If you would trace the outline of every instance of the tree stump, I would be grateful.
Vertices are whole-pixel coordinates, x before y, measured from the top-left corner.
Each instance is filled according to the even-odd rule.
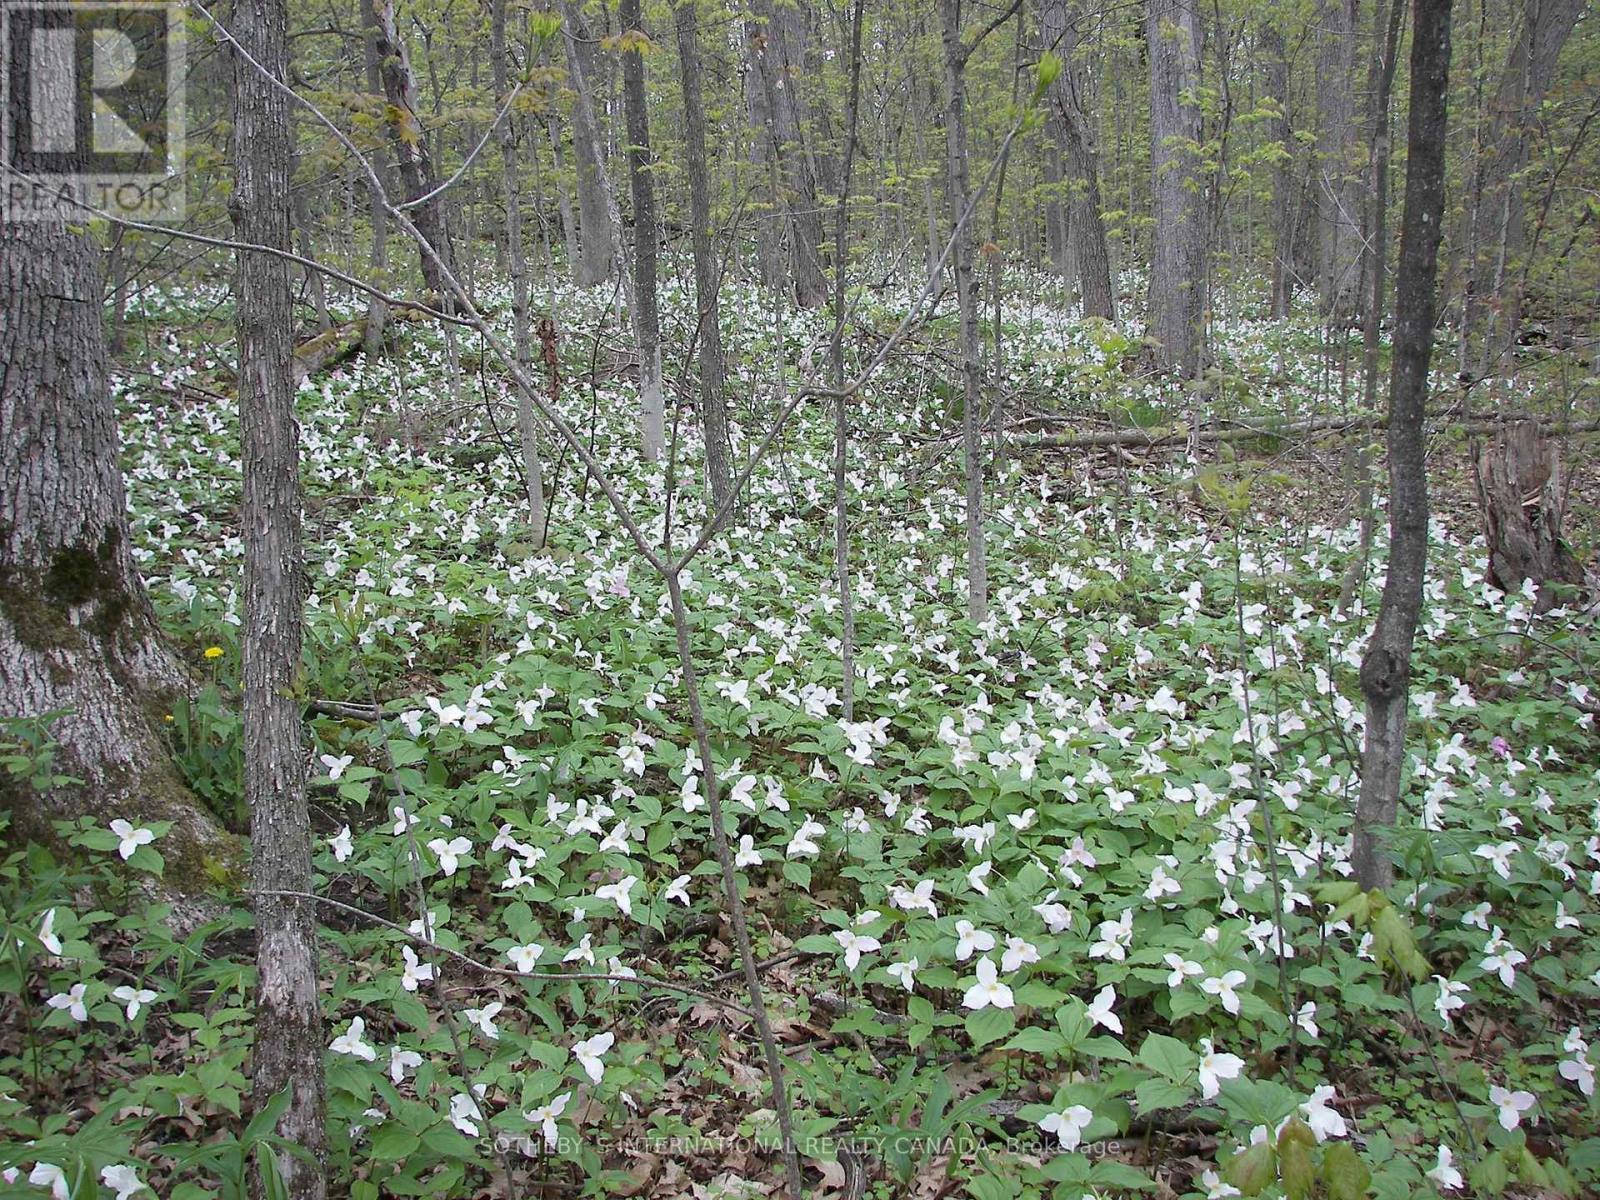
[[[1488,581],[1505,592],[1518,591],[1526,580],[1532,580],[1537,590],[1536,612],[1543,613],[1572,598],[1559,585],[1581,588],[1584,582],[1584,569],[1560,535],[1566,507],[1566,479],[1558,447],[1549,441],[1535,422],[1520,422],[1507,426],[1486,445],[1474,444],[1472,452],[1474,476],[1489,554]]]

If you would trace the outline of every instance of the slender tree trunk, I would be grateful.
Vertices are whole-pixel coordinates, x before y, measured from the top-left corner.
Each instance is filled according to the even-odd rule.
[[[1201,113],[1195,94],[1199,85],[1199,28],[1194,6],[1185,0],[1147,0],[1147,39],[1151,88],[1153,243],[1150,282],[1150,332],[1156,343],[1156,366],[1192,377],[1198,373],[1204,356],[1203,304],[1208,235],[1199,150],[1202,133]]]
[[[389,287],[387,239],[388,217],[379,189],[368,180],[366,186],[372,223],[371,276],[379,288]],[[376,97],[384,93],[377,51],[378,27],[375,10],[370,0],[357,0],[363,31],[363,55],[367,90]],[[388,319],[387,304],[377,296],[369,299],[363,343],[364,351],[369,358],[375,359],[382,353],[384,332]],[[380,144],[368,154],[373,172],[387,190],[389,177],[387,155]]]
[[[551,144],[553,165],[556,176],[555,186],[568,267],[575,277],[581,268],[581,252],[579,222],[572,203],[572,195],[566,183],[565,159],[560,123],[553,113],[548,119],[548,133]]]
[[[969,617],[975,625],[986,620],[988,594],[984,510],[983,450],[981,440],[982,373],[981,339],[974,272],[974,249],[969,217],[970,195],[965,86],[965,70],[969,52],[961,37],[960,0],[940,0],[946,89],[947,189],[954,237],[953,272],[957,291],[963,383],[963,448],[965,487]]]
[[[629,143],[627,152],[629,179],[633,208],[634,244],[632,266],[634,286],[633,321],[640,360],[641,419],[644,454],[649,461],[658,461],[665,448],[665,404],[663,387],[657,283],[659,239],[643,52],[645,41],[640,0],[621,0],[619,18],[623,27],[622,65],[624,109]]]
[[[822,249],[823,229],[817,174],[807,143],[808,104],[803,93],[808,40],[807,13],[796,0],[756,0],[756,11],[765,21],[765,32],[756,61],[766,96],[766,109],[770,121],[772,149],[784,184],[784,198],[789,217],[790,271],[798,304],[811,309],[827,303],[828,288]]]
[[[505,232],[513,293],[513,336],[514,358],[525,377],[532,377],[532,363],[530,335],[530,285],[522,227],[520,160],[517,143],[517,116],[510,112],[499,128],[505,214]],[[539,452],[539,431],[534,400],[525,387],[516,383],[518,424],[532,540],[536,546],[543,546],[546,535],[546,510],[543,475]],[[506,0],[493,0],[491,12],[491,67],[497,103],[503,106],[511,93],[506,40]]]
[[[693,259],[698,313],[700,420],[705,447],[707,481],[712,503],[718,511],[730,511],[733,500],[723,347],[721,339],[717,265],[712,244],[710,186],[705,139],[705,108],[695,0],[679,0],[674,10],[685,118]]]
[[[1360,309],[1361,205],[1352,162],[1355,150],[1356,42],[1354,0],[1326,0],[1315,17],[1318,36],[1318,147],[1314,197],[1319,219],[1318,289],[1324,318],[1345,321]]]
[[[750,161],[756,177],[756,191],[759,201],[754,233],[758,273],[764,287],[775,294],[786,292],[791,287],[786,248],[785,229],[788,223],[777,155],[772,134],[772,122],[764,58],[766,35],[764,23],[746,17],[743,23],[748,55],[743,74],[750,143]]]
[[[1428,504],[1423,423],[1434,334],[1437,257],[1443,215],[1451,0],[1415,0],[1406,186],[1396,291],[1396,315],[1389,404],[1390,548],[1387,577],[1378,619],[1360,670],[1366,717],[1361,789],[1356,816],[1353,862],[1357,879],[1364,888],[1388,887],[1394,879],[1393,865],[1385,850],[1384,831],[1396,822],[1403,762],[1413,642],[1422,602],[1427,552]]]
[[[282,258],[241,252],[236,264],[235,287],[242,442],[245,599],[242,672],[245,790],[251,814],[251,877],[257,929],[257,982],[252,1094],[258,1110],[287,1088],[293,1095],[276,1128],[280,1136],[311,1153],[312,1162],[286,1152],[276,1155],[277,1166],[291,1200],[322,1200],[325,1195],[324,1029],[317,987],[316,912],[310,902],[269,892],[314,890],[298,685],[302,650],[303,586],[298,438],[291,378],[292,320],[288,266]],[[291,245],[290,195],[291,131],[285,83],[288,72],[286,0],[236,0],[235,37],[251,59],[235,58],[233,154],[236,178],[230,212],[240,241],[287,251]]]
[[[397,31],[394,0],[373,0],[375,49],[387,104],[391,140],[408,202],[430,195],[437,187],[428,140],[419,118],[419,88],[406,48]],[[411,220],[447,266],[453,261],[442,197],[435,197],[411,210]],[[437,265],[424,253],[419,258],[425,284],[442,305],[449,306],[449,293]]]
[[[610,278],[613,265],[614,231],[608,198],[609,182],[606,177],[602,142],[593,102],[594,54],[588,27],[574,0],[559,0],[563,23],[563,40],[571,85],[574,92],[572,125],[577,174],[578,215],[581,240],[580,256],[574,268],[574,281],[581,287],[596,287]]]
[[[1514,346],[1521,322],[1522,302],[1520,260],[1525,250],[1524,195],[1519,176],[1527,166],[1530,129],[1553,79],[1559,57],[1579,17],[1589,8],[1588,0],[1526,0],[1492,104],[1474,183],[1475,196],[1468,242],[1471,251],[1462,333],[1468,367],[1477,376],[1494,368]]]
[[[848,469],[849,399],[844,393],[845,377],[843,338],[846,309],[846,273],[848,261],[849,202],[859,118],[863,0],[854,0],[849,48],[850,80],[846,119],[846,143],[839,196],[835,212],[833,326],[830,344],[830,372],[833,386],[840,393],[835,399],[835,449],[834,458],[836,574],[840,597],[841,631],[841,694],[844,721],[854,721],[854,661],[855,621],[849,550]]]

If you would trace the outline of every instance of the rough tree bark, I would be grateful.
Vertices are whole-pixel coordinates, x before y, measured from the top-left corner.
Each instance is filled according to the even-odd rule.
[[[1579,17],[1589,8],[1588,0],[1526,0],[1492,104],[1472,192],[1476,202],[1470,206],[1467,244],[1471,249],[1461,334],[1469,370],[1480,376],[1498,364],[1515,344],[1521,323],[1523,300],[1520,261],[1526,250],[1523,185],[1518,177],[1527,166],[1530,128],[1552,81],[1559,57]]]
[[[1519,589],[1525,580],[1532,580],[1537,590],[1536,611],[1542,613],[1573,599],[1573,592],[1551,584],[1577,588],[1585,582],[1583,568],[1561,535],[1567,501],[1566,478],[1558,448],[1546,439],[1536,423],[1520,422],[1508,426],[1486,445],[1473,447],[1474,476],[1489,553],[1488,581],[1508,593]]]
[[[1043,44],[1060,56],[1064,68],[1050,90],[1051,116],[1064,152],[1071,191],[1066,217],[1067,233],[1076,263],[1084,315],[1117,320],[1099,186],[1099,157],[1091,139],[1089,123],[1084,108],[1082,71],[1077,63],[1082,15],[1075,3],[1070,8],[1066,0],[1044,0],[1039,15]]]
[[[761,62],[766,34],[764,24],[747,16],[743,22],[747,52],[743,78],[750,145],[749,155],[755,178],[754,189],[760,203],[754,216],[754,239],[758,274],[764,288],[775,294],[786,293],[790,287],[785,234],[787,215],[782,199],[782,185],[771,133],[771,121],[764,70]]]
[[[594,50],[590,32],[574,0],[560,0],[564,44],[570,82],[574,93],[572,127],[577,173],[578,218],[581,242],[579,256],[573,266],[574,281],[581,287],[596,287],[610,278],[613,265],[614,234],[608,198],[609,182],[606,177],[602,142],[593,104]]]
[[[323,1200],[327,1193],[323,1023],[317,987],[316,914],[313,903],[273,891],[313,892],[310,832],[298,687],[302,645],[303,585],[298,437],[291,378],[292,318],[288,268],[285,260],[263,253],[239,253],[234,280],[243,474],[242,526],[245,592],[242,675],[245,791],[251,815],[251,878],[256,924],[257,981],[251,1095],[258,1110],[287,1088],[293,1092],[276,1128],[284,1139],[310,1152],[311,1162],[284,1151],[275,1157],[290,1200]],[[236,233],[244,243],[286,250],[290,247],[291,126],[285,87],[288,71],[286,0],[236,0],[233,156],[236,186],[229,206]]]
[[[1296,284],[1296,263],[1297,199],[1294,166],[1296,150],[1289,114],[1290,110],[1289,64],[1283,30],[1276,21],[1268,19],[1262,33],[1261,47],[1266,66],[1266,89],[1276,108],[1268,123],[1268,136],[1277,149],[1277,157],[1272,166],[1271,219],[1271,244],[1272,248],[1270,310],[1273,319],[1285,319],[1290,315]]]
[[[1366,718],[1360,793],[1355,820],[1353,866],[1363,888],[1383,888],[1394,883],[1393,864],[1385,850],[1384,830],[1396,821],[1403,763],[1413,642],[1421,608],[1427,553],[1428,519],[1424,422],[1435,319],[1437,258],[1444,207],[1444,163],[1447,127],[1446,97],[1450,57],[1451,0],[1414,0],[1407,172],[1398,271],[1389,406],[1390,546],[1388,571],[1378,618],[1360,670]]]
[[[514,357],[525,376],[531,376],[530,309],[530,285],[522,229],[520,160],[517,143],[518,115],[513,111],[500,123],[499,134],[508,254],[513,292],[513,335]],[[543,474],[539,454],[539,431],[533,398],[517,383],[517,416],[532,539],[536,546],[544,545],[546,514]],[[506,0],[493,0],[491,15],[491,71],[498,104],[505,104],[510,94],[506,25]]]
[[[87,234],[45,221],[0,221],[0,563],[0,716],[37,719],[56,744],[55,769],[77,781],[41,794],[12,781],[0,781],[0,807],[9,813],[12,839],[57,844],[52,821],[92,816],[100,825],[120,816],[137,824],[175,822],[161,842],[167,888],[190,891],[232,882],[241,865],[240,848],[184,786],[157,731],[175,698],[190,681],[163,643],[130,547],[123,480],[118,466],[116,416],[107,384],[100,249]]]
[[[731,504],[733,481],[731,469],[723,348],[721,339],[718,294],[719,275],[712,242],[710,187],[705,138],[705,109],[695,0],[679,0],[674,9],[685,117],[687,172],[690,188],[691,242],[696,289],[700,411],[700,422],[705,446],[706,472],[711,502],[720,511]]]
[[[790,272],[797,304],[813,309],[827,303],[828,288],[823,257],[823,222],[818,200],[818,181],[806,146],[808,107],[801,85],[806,73],[807,16],[796,0],[757,0],[756,12],[765,22],[764,33],[757,37],[758,52],[755,59],[769,124],[769,151],[777,164],[783,184],[789,229]]]
[[[1318,219],[1318,291],[1324,319],[1347,320],[1360,309],[1361,203],[1353,163],[1355,149],[1356,43],[1354,0],[1329,0],[1319,8],[1315,20],[1318,43],[1318,120],[1316,170],[1313,192]]]
[[[419,89],[407,50],[398,33],[393,0],[370,0],[374,16],[373,34],[380,76],[388,106],[391,143],[394,149],[407,201],[415,201],[433,192],[437,186],[428,141],[419,118]],[[435,197],[411,210],[411,219],[447,266],[452,260],[443,197]],[[445,305],[449,294],[436,264],[426,255],[421,255],[421,270],[427,288]]]
[[[633,207],[633,322],[640,361],[641,422],[644,454],[648,461],[657,461],[665,450],[665,417],[657,279],[659,231],[655,200],[644,56],[648,40],[643,28],[641,0],[621,0],[619,19],[623,28],[622,60],[623,94],[628,141],[628,174]]]
[[[1199,151],[1203,117],[1194,96],[1199,84],[1200,37],[1195,7],[1185,0],[1147,0],[1147,35],[1151,96],[1153,225],[1148,328],[1156,342],[1155,361],[1159,368],[1196,376],[1202,363],[1204,334],[1203,312],[1208,236]]]
[[[963,388],[963,450],[968,581],[968,613],[974,625],[986,620],[988,596],[986,546],[984,534],[984,487],[981,430],[982,377],[981,346],[974,267],[974,240],[968,215],[970,204],[969,157],[966,121],[965,71],[970,52],[962,39],[960,0],[940,0],[946,93],[947,188],[954,238],[952,261],[958,301]]]

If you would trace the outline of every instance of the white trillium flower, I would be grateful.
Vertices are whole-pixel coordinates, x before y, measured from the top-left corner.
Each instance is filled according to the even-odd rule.
[[[140,846],[147,845],[155,841],[155,835],[151,829],[140,827],[136,828],[123,818],[111,820],[109,828],[119,838],[118,853],[124,861],[130,859]]]
[[[575,1044],[572,1049],[574,1057],[593,1083],[599,1084],[603,1076],[604,1066],[601,1060],[603,1055],[613,1047],[615,1040],[614,1032],[606,1031]]]
[[[88,985],[82,983],[73,985],[68,991],[50,996],[46,1002],[50,1008],[67,1011],[74,1021],[82,1023],[88,1020],[85,996]]]
[[[886,972],[901,983],[906,991],[912,991],[914,987],[914,973],[921,968],[920,962],[915,956],[908,960],[891,964],[886,968]]]
[[[506,952],[516,970],[520,973],[526,974],[533,971],[539,959],[545,951],[545,947],[537,943],[530,943],[525,945],[510,947]]]
[[[834,931],[833,936],[843,950],[847,970],[853,971],[859,963],[863,953],[873,952],[881,949],[881,944],[877,938],[859,934],[852,929]]]
[[[326,769],[330,781],[338,781],[346,769],[354,763],[354,756],[349,754],[338,756],[322,754],[319,759]]]
[[[344,825],[334,837],[328,839],[328,843],[335,856],[336,862],[343,863],[353,854],[353,842],[352,831],[350,825]]]
[[[1459,1189],[1464,1186],[1465,1181],[1460,1171],[1452,1165],[1453,1153],[1448,1145],[1442,1144],[1438,1147],[1437,1165],[1425,1173],[1440,1191]]]
[[[985,955],[976,965],[977,982],[967,989],[963,999],[963,1006],[977,1011],[990,1006],[1005,1009],[1013,1007],[1014,1001],[1011,989],[998,981],[998,975],[994,962]]]
[[[457,871],[460,858],[471,852],[472,843],[462,835],[451,839],[433,838],[426,843],[428,849],[436,855],[441,869],[446,876],[453,876]]]
[[[434,964],[420,962],[414,950],[409,946],[402,946],[401,950],[404,964],[401,982],[403,989],[409,992],[416,992],[422,982],[431,981],[434,977]]]
[[[100,1174],[102,1184],[115,1192],[115,1200],[125,1200],[139,1192],[148,1190],[146,1185],[139,1179],[135,1167],[127,1164],[116,1164],[103,1167]]]
[[[1239,1056],[1215,1051],[1210,1038],[1201,1039],[1202,1055],[1197,1069],[1203,1099],[1211,1100],[1219,1094],[1221,1082],[1237,1078],[1243,1070],[1244,1062]]]
[[[53,955],[60,956],[62,952],[62,944],[54,929],[57,908],[51,908],[45,914],[36,936],[40,943],[46,951]]]
[[[498,1040],[500,1035],[494,1019],[504,1007],[503,1002],[494,1001],[480,1008],[468,1008],[463,1011],[463,1015],[469,1023],[477,1028],[489,1039]]]
[[[1092,1003],[1087,1006],[1087,1013],[1093,1024],[1103,1026],[1118,1034],[1123,1033],[1123,1025],[1113,1011],[1117,998],[1113,985],[1106,985],[1096,996]]]
[[[1519,1126],[1522,1114],[1533,1108],[1536,1103],[1536,1097],[1530,1092],[1523,1090],[1511,1090],[1495,1085],[1489,1088],[1489,1101],[1497,1110],[1497,1118],[1502,1127],[1508,1131],[1514,1130]]]
[[[126,1017],[130,1022],[134,1020],[142,1007],[152,1004],[157,998],[157,993],[151,990],[124,985],[116,988],[111,993],[113,998],[126,1005]]]
[[[1073,1105],[1061,1111],[1049,1113],[1037,1123],[1042,1132],[1056,1134],[1061,1148],[1069,1151],[1074,1150],[1081,1144],[1083,1131],[1093,1122],[1094,1115],[1091,1109],[1082,1105]]]
[[[558,1142],[556,1120],[561,1116],[572,1094],[568,1092],[556,1097],[544,1105],[524,1112],[523,1117],[530,1123],[541,1127],[547,1149],[554,1150]]]
[[[1040,962],[1039,952],[1033,944],[1018,936],[1011,935],[1006,938],[1006,948],[1002,955],[1001,970],[1008,974],[1015,972],[1024,965]]]
[[[1299,1107],[1318,1143],[1329,1137],[1345,1137],[1349,1133],[1344,1117],[1328,1103],[1334,1098],[1335,1088],[1331,1085],[1323,1085],[1314,1090],[1309,1100]]]
[[[392,1081],[397,1086],[403,1082],[407,1073],[421,1066],[424,1060],[420,1053],[396,1047],[391,1051],[389,1073]]]
[[[1247,981],[1246,973],[1238,970],[1232,970],[1219,977],[1209,977],[1202,981],[1200,987],[1207,993],[1218,997],[1229,1014],[1236,1015],[1240,1012],[1241,1002],[1236,989]]]
[[[70,1200],[70,1186],[64,1171],[59,1165],[39,1161],[29,1173],[28,1180],[31,1185],[39,1187],[49,1187],[53,1200]]]
[[[996,943],[993,935],[976,927],[969,921],[962,919],[956,923],[957,941],[955,955],[956,961],[966,961],[974,952],[985,953],[993,949]]]
[[[357,1016],[352,1019],[346,1032],[334,1039],[329,1048],[332,1052],[351,1056],[371,1062],[376,1061],[376,1049],[362,1040],[365,1026],[364,1018]]]

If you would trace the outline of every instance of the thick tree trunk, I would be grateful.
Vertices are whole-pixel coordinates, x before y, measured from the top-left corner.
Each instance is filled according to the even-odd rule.
[[[750,138],[750,160],[755,176],[754,189],[760,205],[754,219],[754,235],[758,273],[764,288],[776,294],[788,292],[791,287],[785,233],[788,223],[778,160],[774,145],[765,68],[762,62],[766,38],[766,24],[747,17],[743,22],[748,55],[744,75],[747,120]]]
[[[628,170],[633,209],[634,244],[632,266],[634,283],[633,322],[640,361],[641,422],[644,454],[649,461],[657,461],[665,450],[665,405],[662,374],[657,271],[659,236],[652,168],[652,158],[645,76],[642,7],[640,0],[621,0],[619,19],[623,27],[622,66],[624,107],[628,138]]]
[[[437,186],[428,141],[419,118],[419,88],[406,48],[397,31],[394,0],[371,0],[374,17],[373,29],[379,72],[388,106],[391,143],[396,156],[407,201],[415,201],[432,193]],[[411,220],[447,267],[453,260],[442,198],[437,196],[410,210]],[[419,258],[425,284],[442,305],[449,306],[450,293],[436,264],[425,252]]]
[[[1201,112],[1195,96],[1199,86],[1199,26],[1194,7],[1185,0],[1147,0],[1147,36],[1151,93],[1153,217],[1149,331],[1156,343],[1156,366],[1192,377],[1200,371],[1204,352],[1203,313],[1208,237],[1199,148],[1202,132]]]
[[[242,526],[245,590],[242,675],[245,789],[251,815],[251,873],[257,936],[256,1020],[252,1060],[252,1098],[258,1110],[287,1088],[293,1095],[276,1128],[280,1136],[311,1153],[311,1162],[284,1151],[275,1157],[290,1200],[323,1200],[327,1193],[323,1023],[317,987],[316,912],[311,901],[269,894],[276,890],[310,893],[313,885],[299,683],[302,644],[303,586],[298,438],[291,378],[292,318],[287,262],[266,254],[240,253],[235,274],[243,476]],[[287,250],[290,243],[291,126],[285,85],[288,64],[286,0],[236,0],[234,33],[253,62],[235,58],[233,150],[236,180],[230,208],[237,236],[246,243]]]
[[[974,266],[974,249],[969,210],[971,206],[966,118],[965,69],[969,53],[961,36],[960,0],[940,0],[946,89],[947,189],[954,238],[953,269],[957,293],[960,330],[959,344],[963,378],[963,458],[965,485],[969,617],[975,625],[986,620],[988,592],[984,512],[983,451],[981,441],[982,370],[981,346]]]
[[[1567,500],[1566,478],[1558,448],[1546,440],[1538,426],[1528,421],[1509,425],[1487,445],[1473,448],[1474,477],[1489,551],[1488,581],[1505,592],[1517,591],[1529,579],[1537,588],[1536,611],[1542,613],[1576,598],[1573,591],[1584,584],[1584,570],[1561,535]]]
[[[581,287],[596,287],[610,278],[613,265],[614,232],[608,198],[609,182],[606,177],[602,141],[594,109],[592,84],[595,76],[593,47],[586,22],[573,0],[560,0],[563,28],[563,38],[571,87],[574,93],[572,125],[577,174],[578,217],[581,240],[580,255],[574,266],[574,281]]]
[[[530,335],[530,285],[522,229],[520,158],[517,143],[518,115],[513,111],[502,121],[499,130],[508,256],[513,292],[513,355],[524,377],[532,377],[532,361]],[[546,510],[543,475],[539,452],[539,433],[535,403],[526,386],[516,385],[519,434],[532,540],[536,546],[543,546],[546,535]],[[493,0],[491,15],[491,68],[497,103],[504,105],[510,94],[506,30],[506,0]]]
[[[165,887],[192,892],[234,881],[241,864],[240,848],[183,785],[156,730],[190,680],[160,640],[151,604],[133,562],[117,448],[116,416],[107,384],[100,249],[89,236],[49,222],[0,222],[0,595],[0,715],[40,719],[55,744],[55,770],[75,781],[41,794],[14,780],[0,780],[0,805],[10,814],[12,839],[57,843],[52,821],[93,817],[100,825],[119,817],[138,823],[175,822],[158,847],[166,860]]]
[[[720,329],[719,276],[712,241],[710,187],[705,137],[705,108],[695,0],[679,0],[675,9],[675,26],[680,60],[690,198],[692,252],[696,287],[700,409],[700,421],[705,447],[707,481],[712,505],[720,512],[731,512],[733,493],[725,381],[726,370]]]
[[[1393,865],[1384,848],[1384,830],[1396,822],[1403,761],[1413,642],[1422,602],[1427,552],[1428,504],[1423,425],[1434,334],[1437,258],[1444,207],[1444,162],[1447,126],[1446,100],[1450,54],[1450,0],[1415,0],[1406,186],[1396,290],[1396,313],[1389,401],[1390,547],[1387,576],[1379,614],[1360,672],[1366,718],[1360,793],[1355,823],[1353,862],[1357,879],[1364,888],[1387,887],[1394,881]]]

